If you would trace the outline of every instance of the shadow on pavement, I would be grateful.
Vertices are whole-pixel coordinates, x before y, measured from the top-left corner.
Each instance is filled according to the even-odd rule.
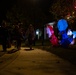
[[[4,53],[2,49],[0,52],[0,57],[4,55],[5,53],[5,51]]]
[[[6,52],[9,54],[14,53],[20,50],[13,49],[9,51]]]
[[[30,51],[35,49],[30,49],[27,48],[23,50]]]

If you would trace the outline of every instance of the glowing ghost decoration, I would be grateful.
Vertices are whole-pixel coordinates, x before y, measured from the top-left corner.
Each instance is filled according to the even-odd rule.
[[[75,42],[76,35],[76,31],[74,31],[72,32],[73,36],[73,42],[72,40],[71,44],[72,46]]]
[[[73,31],[72,33],[73,35],[74,40],[76,37],[76,31]]]
[[[64,19],[60,19],[57,24],[57,27],[59,31],[63,31],[67,29],[68,25],[67,21]]]
[[[72,32],[71,29],[68,29],[67,34],[68,36],[72,36]]]
[[[49,25],[47,25],[47,28],[46,28],[48,36],[49,36],[50,42],[51,42],[53,46],[58,46],[58,40],[54,33],[53,27]]]
[[[69,37],[70,38],[68,38],[71,43],[69,44],[72,45],[76,42],[75,41],[74,39],[76,38],[76,31],[73,31],[72,33],[71,29],[68,29],[67,34]]]

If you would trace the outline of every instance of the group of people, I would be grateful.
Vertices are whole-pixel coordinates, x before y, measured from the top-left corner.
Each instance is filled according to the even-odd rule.
[[[18,25],[20,24],[15,25],[15,26],[12,31],[9,31],[7,26],[6,21],[3,21],[1,26],[0,29],[0,44],[2,45],[3,51],[4,52],[8,51],[7,50],[7,45],[13,45],[12,44],[14,39],[16,42],[15,46],[16,45],[15,47],[18,49],[16,50],[18,50],[22,49],[21,48],[22,39],[24,39],[23,36],[23,32],[20,26]],[[32,49],[32,47],[33,41],[35,37],[35,33],[34,28],[32,24],[31,23],[25,33],[25,36],[27,36],[26,40],[27,38],[28,40],[28,41],[30,49]],[[10,47],[11,47],[12,46],[10,46]]]

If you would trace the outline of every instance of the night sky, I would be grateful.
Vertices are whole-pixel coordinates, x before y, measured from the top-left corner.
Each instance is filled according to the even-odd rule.
[[[17,0],[0,0],[0,24],[2,20],[6,19],[6,14],[8,10],[10,10],[14,3],[15,5],[16,1]]]
[[[52,5],[53,1],[54,0],[0,0],[0,21],[6,18],[6,14],[8,10],[10,10],[13,5],[15,4],[19,4],[21,3],[19,2],[24,3],[25,7],[27,4],[27,9],[30,5],[34,5],[32,6],[37,7],[35,6],[39,7],[47,16],[49,13],[49,7]],[[21,6],[21,5],[20,4],[20,6]]]
[[[31,7],[33,5],[35,7],[39,7],[43,12],[47,13],[49,10],[49,8],[52,4],[54,0],[20,0],[29,6],[27,7],[29,7],[31,3]]]

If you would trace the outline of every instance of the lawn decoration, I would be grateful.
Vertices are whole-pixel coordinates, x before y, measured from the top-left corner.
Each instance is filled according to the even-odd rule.
[[[71,29],[68,29],[67,33],[70,43],[70,45],[73,45],[74,43],[75,34],[73,33]]]
[[[76,31],[74,31],[72,32],[73,36],[73,40],[74,39],[76,38]]]
[[[69,29],[68,33],[67,32],[68,24],[66,20],[64,19],[60,19],[57,24],[57,27],[59,31],[59,33],[61,36],[62,37],[59,43],[60,43],[60,45],[66,48],[70,45],[73,40],[73,38],[68,36],[69,33],[70,35],[71,31]],[[70,31],[70,34],[69,32]]]
[[[73,37],[73,41],[71,43],[72,45],[75,44],[76,40],[76,31],[73,31],[72,33]]]
[[[60,32],[65,31],[67,29],[68,25],[67,21],[64,19],[60,19],[57,24],[57,27]]]
[[[46,28],[48,36],[52,45],[54,46],[58,46],[58,40],[54,33],[53,26],[51,23],[48,23]]]

